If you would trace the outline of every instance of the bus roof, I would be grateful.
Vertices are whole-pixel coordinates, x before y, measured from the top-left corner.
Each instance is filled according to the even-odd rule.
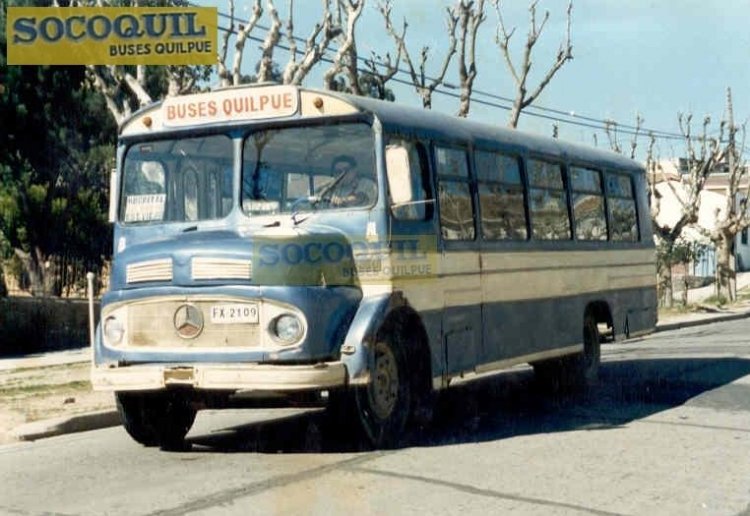
[[[251,121],[276,119],[281,120],[316,118],[361,113],[372,114],[388,132],[451,143],[471,142],[475,147],[559,158],[628,170],[642,169],[641,164],[616,153],[504,127],[474,121],[429,110],[405,106],[401,104],[325,90],[321,90],[285,85],[262,84],[231,87],[210,92],[169,98],[141,109],[120,125],[120,136],[154,134],[163,131],[229,125],[241,125]]]

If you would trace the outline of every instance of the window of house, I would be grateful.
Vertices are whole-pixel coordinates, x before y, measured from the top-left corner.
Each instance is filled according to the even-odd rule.
[[[573,200],[573,208],[576,239],[594,241],[607,241],[607,227],[603,187],[601,172],[591,169],[572,166],[570,170],[570,177]]]
[[[442,237],[446,240],[474,240],[475,232],[471,191],[469,180],[469,171],[466,151],[459,148],[435,147],[435,161],[439,180],[438,184],[440,211],[440,221]]]
[[[475,158],[481,216],[481,230],[482,238],[488,240],[524,240],[528,237],[523,184],[521,177],[520,163],[518,158],[492,152],[476,151]]]
[[[564,171],[561,165],[537,159],[530,159],[528,163],[527,171],[529,178],[529,206],[533,238],[544,240],[568,240],[572,238],[568,208],[568,195],[565,188]]]

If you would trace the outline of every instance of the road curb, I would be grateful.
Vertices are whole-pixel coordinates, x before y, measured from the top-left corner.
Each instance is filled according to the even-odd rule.
[[[707,318],[692,320],[678,321],[671,323],[657,324],[654,333],[659,332],[710,324],[719,322],[723,322],[742,319],[750,317],[750,311],[745,312],[728,314]]]
[[[121,422],[117,410],[106,410],[104,411],[99,411],[32,422],[19,426],[11,431],[11,435],[16,439],[23,441],[33,441],[39,439],[73,433],[110,427],[121,425]]]

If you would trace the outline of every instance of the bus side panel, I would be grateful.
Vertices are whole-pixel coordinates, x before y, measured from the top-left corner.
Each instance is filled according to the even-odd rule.
[[[546,299],[485,303],[483,307],[484,329],[483,337],[485,354],[480,362],[487,363],[547,352],[583,343],[583,322],[585,311],[590,304],[604,302],[610,308],[616,337],[621,338],[628,331],[631,335],[651,331],[655,323],[653,306],[656,300],[654,288],[638,288],[612,292],[605,292]]]
[[[612,294],[612,306],[622,308],[613,314],[614,337],[617,340],[642,334],[648,333],[654,330],[656,324],[658,300],[656,288],[652,287],[629,291],[625,291]]]

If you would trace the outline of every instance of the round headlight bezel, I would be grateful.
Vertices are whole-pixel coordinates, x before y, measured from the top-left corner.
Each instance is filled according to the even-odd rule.
[[[304,325],[302,320],[298,315],[291,313],[283,313],[272,320],[269,330],[269,333],[275,342],[282,345],[292,345],[300,341],[304,334]]]
[[[103,326],[103,335],[106,343],[110,345],[117,345],[122,343],[125,333],[125,326],[116,316],[110,315],[105,320]]]

